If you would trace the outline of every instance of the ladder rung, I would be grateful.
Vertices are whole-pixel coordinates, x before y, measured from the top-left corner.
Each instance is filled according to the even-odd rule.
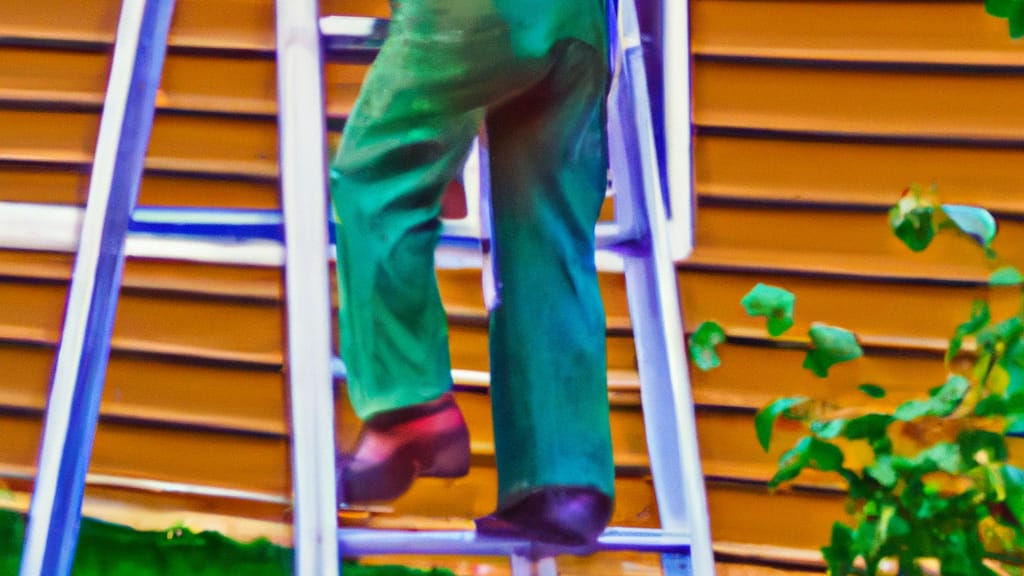
[[[595,232],[595,241],[597,250],[606,250],[616,252],[626,251],[635,246],[640,237],[638,231],[626,228],[615,222],[598,222]]]
[[[130,232],[140,234],[226,239],[234,241],[251,240],[272,240],[281,242],[283,237],[283,220],[280,211],[265,209],[208,208],[188,207],[139,207],[134,211],[129,227]],[[601,222],[596,229],[596,244],[598,249],[616,252],[628,251],[638,238],[635,231],[624,229],[614,222]],[[461,245],[480,242],[477,238],[469,236],[458,227],[459,222],[445,220],[441,240],[442,245]],[[328,229],[333,243],[334,227],[329,225]]]
[[[172,207],[138,207],[134,212],[128,228],[131,233],[142,234],[227,239],[236,241],[257,239],[283,241],[283,216],[279,210],[255,209]],[[458,221],[445,220],[441,241],[444,245],[479,243],[478,239],[459,232]],[[327,227],[333,243],[334,225]]]
[[[133,213],[129,228],[131,232],[144,234],[220,238],[227,238],[235,240],[268,239],[280,241],[283,237],[283,218],[281,212],[277,210],[245,209],[216,209],[185,207],[137,207]]]
[[[375,57],[387,36],[390,22],[385,19],[366,17],[342,16],[328,16],[320,19],[319,25],[325,51],[329,57],[350,60],[359,60],[370,61]]]
[[[331,366],[332,374],[335,379],[346,380],[347,378],[347,369],[342,359],[337,356],[332,357]]]
[[[401,554],[494,555],[528,555],[532,545],[530,541],[521,539],[481,536],[473,531],[418,531],[343,528],[339,530],[339,551],[344,556],[359,556]],[[613,527],[606,530],[598,540],[597,549],[602,551],[625,550],[653,553],[686,553],[690,546],[690,535],[685,533],[670,533],[655,529],[619,528]],[[581,550],[545,546],[545,550],[561,553],[586,552]]]

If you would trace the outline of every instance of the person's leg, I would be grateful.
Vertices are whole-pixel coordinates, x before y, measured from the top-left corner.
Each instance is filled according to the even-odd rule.
[[[605,511],[591,510],[601,529],[607,521],[614,492],[614,472],[610,434],[605,351],[605,321],[594,261],[594,230],[607,185],[607,157],[605,131],[605,100],[608,75],[605,54],[590,44],[566,39],[552,49],[553,68],[539,84],[489,113],[487,121],[490,141],[495,248],[501,305],[492,312],[490,336],[492,401],[499,480],[498,515],[515,522],[516,506],[540,492],[569,488],[597,494],[588,506],[605,506]],[[589,538],[594,533],[574,533],[571,525],[562,539]],[[544,522],[544,518],[524,518],[520,524],[525,527]],[[543,516],[545,511],[528,505],[525,514]]]
[[[493,82],[477,78],[500,64],[501,21],[442,13],[441,7],[459,2],[428,0],[405,0],[395,12],[391,34],[366,79],[356,105],[345,127],[342,142],[331,169],[332,201],[337,218],[342,353],[349,371],[349,395],[360,418],[437,399],[450,388],[450,371],[445,314],[439,297],[433,256],[440,232],[440,198],[446,184],[458,173],[480,124]]]
[[[331,172],[331,189],[336,218],[342,356],[348,368],[348,392],[356,414],[366,422],[356,453],[342,459],[342,498],[348,502],[394,498],[406,489],[416,475],[463,475],[468,464],[468,437],[464,422],[449,394],[451,383],[446,320],[435,275],[433,254],[440,235],[440,198],[447,183],[458,173],[483,117],[484,106],[496,100],[526,73],[528,67],[512,66],[511,46],[504,21],[480,0],[403,0],[393,17],[391,33],[369,74],[347,124]]]

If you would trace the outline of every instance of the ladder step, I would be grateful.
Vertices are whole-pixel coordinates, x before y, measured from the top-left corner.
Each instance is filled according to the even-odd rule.
[[[137,207],[133,213],[129,228],[131,232],[144,234],[216,238],[239,240],[265,239],[281,241],[283,237],[283,217],[281,211],[262,209],[216,209],[185,207]]]
[[[139,207],[134,211],[129,227],[129,232],[145,234],[228,239],[236,241],[257,239],[283,241],[283,218],[280,211],[264,209],[207,208],[193,207]],[[612,251],[625,249],[637,238],[636,234],[613,223],[601,222],[596,229],[596,242],[598,249]],[[446,220],[441,242],[450,243],[477,239],[466,235],[459,227],[450,225]],[[329,225],[328,230],[333,242],[334,227]]]
[[[389,20],[369,17],[339,16],[328,16],[320,19],[319,24],[320,32],[323,38],[323,45],[327,56],[333,59],[343,59],[349,61],[357,61],[370,62],[377,54],[387,36],[390,24]]]
[[[473,531],[418,531],[344,528],[339,530],[339,551],[344,556],[362,556],[395,554],[432,555],[528,555],[532,545],[530,541],[521,539],[482,536]],[[640,552],[670,554],[689,553],[691,539],[689,533],[672,533],[654,529],[624,528],[610,527],[599,537],[596,551],[612,551],[627,550]],[[559,554],[564,553],[568,554],[594,551],[570,548],[544,547]]]
[[[347,369],[342,359],[337,356],[333,356],[331,362],[331,369],[333,377],[337,380],[347,380]]]
[[[281,265],[281,254],[267,252],[268,243],[281,245],[283,236],[283,218],[278,210],[176,207],[139,207],[134,211],[129,226],[128,255],[138,257],[180,259],[228,264]],[[78,241],[77,231],[81,224],[83,210],[76,206],[13,202],[0,202],[0,248],[75,252]],[[456,268],[470,265],[479,266],[479,261],[468,256],[480,252],[480,241],[463,226],[445,221],[440,246],[454,255],[449,258],[442,257],[437,264],[442,268]],[[613,223],[600,223],[597,229],[598,256],[628,253],[634,242]],[[602,270],[618,270],[617,265],[598,262]],[[220,245],[219,253],[211,252],[210,242]],[[260,246],[251,246],[248,241],[264,241]],[[191,242],[207,243],[202,246],[191,246]],[[141,246],[142,237],[150,237]],[[328,230],[333,239],[333,225]],[[167,246],[161,243],[166,238]]]

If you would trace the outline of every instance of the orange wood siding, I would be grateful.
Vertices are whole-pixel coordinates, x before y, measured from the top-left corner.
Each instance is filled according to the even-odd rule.
[[[714,539],[722,554],[791,556],[781,548],[809,552],[825,542],[831,520],[843,512],[835,480],[811,475],[796,489],[769,495],[764,487],[778,452],[762,454],[753,435],[753,410],[782,394],[826,394],[840,401],[857,401],[856,384],[870,380],[893,390],[887,405],[921,392],[942,378],[941,346],[975,298],[990,296],[998,309],[1013,309],[1013,297],[981,286],[986,270],[960,243],[943,242],[926,255],[911,255],[888,235],[884,211],[906,184],[936,182],[947,201],[985,204],[1003,218],[999,250],[1022,261],[1022,184],[1024,46],[1008,41],[1004,21],[988,17],[976,2],[691,0],[695,127],[696,251],[678,270],[687,331],[709,317],[722,321],[733,340],[722,350],[725,367],[693,378]],[[92,473],[232,488],[284,499],[290,492],[283,356],[281,270],[132,260],[126,272]],[[270,0],[178,0],[141,199],[141,204],[270,208],[278,206],[273,4]],[[119,3],[115,0],[5,3],[0,11],[0,201],[84,203]],[[0,475],[24,477],[33,473],[42,414],[71,266],[69,255],[0,250],[0,362],[6,369],[0,385]],[[657,526],[622,278],[609,273],[601,278],[609,319],[609,361],[619,496],[615,524]],[[759,280],[785,286],[798,294],[798,331],[817,319],[855,329],[868,349],[864,361],[835,369],[836,379],[825,384],[799,369],[799,351],[774,351],[765,343],[763,328],[740,309],[738,298]],[[422,481],[388,513],[371,515],[369,522],[388,523],[426,516],[473,517],[494,507],[493,444],[486,388],[468,387],[457,395],[472,427],[474,464],[471,476],[458,482]],[[485,316],[477,271],[443,271],[439,277],[450,315],[454,364],[461,369],[487,369]],[[278,521],[288,519],[285,505],[133,492],[96,485],[89,496],[156,508],[203,510]],[[328,112],[335,128],[342,126],[366,67],[331,63],[327,70]],[[323,1],[324,13],[386,15],[384,0]],[[351,444],[357,425],[343,397],[338,426],[342,445]]]

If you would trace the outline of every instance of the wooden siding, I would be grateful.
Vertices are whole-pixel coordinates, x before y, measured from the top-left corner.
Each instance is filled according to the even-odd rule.
[[[811,559],[843,505],[834,479],[811,475],[796,489],[769,495],[764,487],[777,453],[765,455],[756,446],[751,421],[755,409],[779,394],[807,393],[855,401],[855,385],[868,380],[893,389],[889,404],[918,393],[942,378],[941,346],[976,297],[990,296],[1000,308],[1013,309],[1012,296],[984,288],[984,267],[956,242],[944,242],[926,255],[909,255],[886,232],[885,209],[909,182],[937,183],[947,201],[988,205],[1003,219],[999,249],[1018,260],[1022,249],[1024,119],[1019,113],[1024,51],[1006,38],[1005,22],[988,17],[975,2],[692,0],[697,250],[678,270],[687,329],[710,317],[723,322],[730,336],[720,371],[693,376],[714,540],[723,558]],[[277,522],[288,519],[289,478],[280,270],[134,260],[128,263],[92,471],[98,477],[134,478],[241,490],[272,501],[177,496],[94,484],[88,501],[114,500],[147,509],[214,513]],[[141,204],[270,208],[278,205],[272,2],[268,0],[178,0]],[[119,5],[115,0],[7,2],[0,6],[0,201],[83,203]],[[72,262],[69,255],[0,250],[0,302],[17,304],[0,307],[0,360],[6,371],[0,386],[0,475],[21,479],[33,473],[46,391]],[[658,510],[651,489],[622,278],[608,273],[601,278],[609,317],[609,359],[619,497],[614,523],[656,527]],[[858,330],[868,351],[864,361],[836,369],[836,380],[824,385],[799,369],[799,351],[771,349],[758,322],[745,318],[738,297],[759,280],[786,286],[798,294],[798,331],[816,319]],[[344,520],[381,525],[484,514],[494,506],[493,444],[486,388],[466,385],[457,394],[473,429],[474,472],[459,482],[425,481],[384,512]],[[440,278],[452,325],[452,352],[457,368],[487,369],[485,317],[476,271],[444,271]],[[331,63],[326,71],[330,119],[341,126],[366,67]],[[383,0],[324,1],[324,13],[387,14]],[[342,395],[338,402],[340,443],[351,444],[357,425]],[[572,565],[580,573],[596,573],[597,560]]]

